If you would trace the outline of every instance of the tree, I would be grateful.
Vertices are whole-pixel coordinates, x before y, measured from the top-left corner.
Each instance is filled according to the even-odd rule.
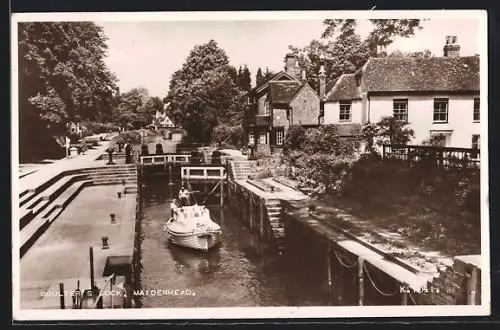
[[[237,85],[238,85],[238,74],[235,67],[231,66],[228,67],[228,72],[233,81],[234,84]]]
[[[425,58],[429,58],[433,57],[433,55],[429,49],[425,49],[424,51],[406,52],[404,52],[400,50],[396,50],[387,55],[389,56],[387,57],[401,58],[406,57]]]
[[[18,50],[19,80],[20,150],[21,156],[34,156],[46,139],[50,140],[52,135],[61,135],[66,133],[66,125],[71,121],[94,120],[107,120],[111,118],[115,98],[118,93],[116,78],[109,70],[104,61],[107,48],[106,39],[102,28],[90,22],[28,22],[18,24]]]
[[[290,45],[290,49],[298,56],[299,64],[306,72],[306,76],[309,84],[314,90],[319,90],[319,83],[318,74],[321,66],[323,66],[328,80],[332,80],[344,73],[353,73],[362,66],[371,55],[371,53],[367,43],[362,41],[360,36],[352,30],[343,32],[335,41],[330,41],[326,42],[315,39],[307,46],[301,49]]]
[[[251,88],[251,76],[249,70],[245,64],[243,69],[242,70],[240,66],[240,70],[238,74],[238,86],[241,91],[249,91]]]
[[[257,87],[263,84],[264,76],[262,73],[262,71],[260,67],[259,67],[256,74],[256,85]]]
[[[218,47],[213,39],[207,43],[195,46],[187,58],[181,69],[173,74],[170,84],[170,89],[165,101],[169,103],[167,110],[169,116],[184,128],[191,139],[198,142],[210,142],[213,129],[220,123],[228,123],[232,124],[236,121],[241,120],[244,107],[242,95],[235,84],[231,75],[232,70],[228,64],[228,58],[224,51]]]
[[[138,129],[146,126],[151,122],[156,110],[162,110],[163,107],[162,102],[158,97],[149,97],[147,89],[142,88],[134,88],[128,92],[124,93],[120,96],[115,115],[116,121],[123,127],[127,129]]]
[[[422,29],[420,19],[370,19],[370,21],[373,25],[373,29],[369,34],[366,40],[367,43],[372,52],[376,52],[378,46],[385,47],[389,45],[393,42],[394,37],[410,37],[418,30]],[[353,32],[357,25],[357,21],[353,19],[324,19],[325,30],[322,35],[322,38],[328,38],[332,37],[337,33],[343,34]]]
[[[404,145],[411,141],[414,136],[414,131],[409,127],[409,123],[397,120],[392,116],[384,116],[375,125],[375,137],[377,141],[377,145],[389,144]]]

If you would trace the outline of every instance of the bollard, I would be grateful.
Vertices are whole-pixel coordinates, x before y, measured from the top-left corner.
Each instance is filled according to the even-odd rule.
[[[102,249],[109,249],[108,238],[107,236],[103,236],[102,239]]]
[[[60,291],[59,293],[60,299],[60,309],[65,309],[65,304],[64,289],[64,285],[63,283],[59,283],[59,287]]]
[[[270,187],[271,193],[274,193],[275,189],[275,187],[273,186]]]
[[[116,221],[115,217],[117,216],[113,213],[110,214],[111,222],[111,223],[115,223]]]
[[[126,182],[125,179],[122,179],[122,185],[124,186]]]
[[[118,198],[119,199],[121,199],[122,192],[117,192]]]
[[[315,212],[316,210],[316,205],[314,204],[310,204],[308,208],[309,214],[311,214]]]

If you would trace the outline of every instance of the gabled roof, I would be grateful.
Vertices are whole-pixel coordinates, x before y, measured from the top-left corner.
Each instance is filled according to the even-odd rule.
[[[269,81],[269,91],[268,96],[270,103],[275,104],[289,104],[293,99],[297,93],[302,87],[302,83],[295,81]]]
[[[443,57],[421,58],[412,57],[398,58],[370,58],[363,70],[362,75],[368,92],[378,91],[479,91],[479,57],[475,56],[467,57]]]
[[[255,87],[248,92],[250,93],[259,92],[263,90],[269,86],[269,82],[278,80],[282,78],[288,78],[288,81],[299,81],[294,77],[293,77],[284,71],[280,71],[268,80],[265,84],[258,86]],[[282,81],[286,81],[284,80],[279,80]]]
[[[343,74],[336,82],[334,86],[326,96],[326,101],[350,100],[355,99],[360,99],[361,97],[360,90],[356,84],[355,74]]]
[[[360,75],[362,91],[370,92],[464,92],[479,91],[480,80],[479,73],[479,57],[475,56],[467,57],[437,57],[425,58],[409,57],[397,58],[393,57],[379,58],[370,58],[363,67],[354,74],[343,74],[335,83],[331,82],[326,86],[326,101],[334,101],[360,98],[360,89],[356,84],[356,75]]]

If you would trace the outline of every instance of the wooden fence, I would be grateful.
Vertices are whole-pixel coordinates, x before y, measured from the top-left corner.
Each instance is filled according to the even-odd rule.
[[[420,162],[435,166],[442,169],[459,168],[480,169],[480,149],[470,148],[456,148],[413,145],[395,145],[383,144],[383,153],[382,155],[384,159],[397,159],[407,161],[411,167]]]

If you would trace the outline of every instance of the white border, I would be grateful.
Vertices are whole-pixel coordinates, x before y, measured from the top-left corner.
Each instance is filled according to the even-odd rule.
[[[488,109],[487,12],[482,10],[372,11],[280,11],[214,12],[146,12],[124,13],[16,13],[11,16],[12,92],[12,169],[11,176],[13,180],[12,190],[13,256],[13,314],[15,320],[82,320],[155,319],[163,320],[190,319],[238,319],[277,318],[327,318],[350,317],[397,317],[420,316],[478,316],[490,314],[491,303],[489,233],[488,182],[488,152],[481,152],[481,208],[482,304],[474,306],[396,306],[328,307],[266,307],[244,308],[166,308],[140,309],[74,310],[20,310],[19,273],[19,241],[18,228],[19,210],[18,171],[19,161],[18,157],[19,137],[17,133],[18,121],[17,30],[16,26],[18,22],[35,21],[146,21],[177,21],[258,20],[296,20],[323,19],[327,17],[364,19],[383,18],[477,19],[479,23],[480,82],[481,116],[481,150],[488,151]]]

